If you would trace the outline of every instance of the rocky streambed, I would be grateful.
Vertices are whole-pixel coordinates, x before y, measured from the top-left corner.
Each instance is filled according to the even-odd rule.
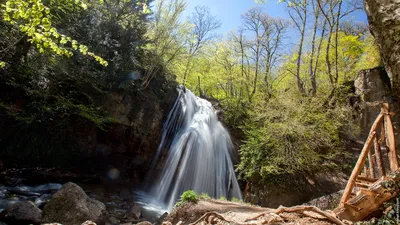
[[[14,225],[35,224],[58,223],[69,225],[81,224],[88,220],[92,221],[99,225],[100,224],[116,225],[117,224],[136,224],[145,221],[149,221],[154,224],[160,223],[165,216],[163,211],[159,208],[149,205],[138,200],[138,192],[130,187],[122,185],[85,184],[83,183],[78,184],[70,182],[63,184],[58,183],[50,183],[38,185],[26,185],[20,184],[14,186],[0,185],[0,224]]]

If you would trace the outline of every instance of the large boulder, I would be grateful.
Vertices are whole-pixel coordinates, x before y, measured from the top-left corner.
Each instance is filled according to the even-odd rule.
[[[43,216],[42,223],[48,223],[57,222],[66,225],[76,225],[81,224],[88,220],[94,221],[96,224],[100,225],[105,224],[108,218],[108,213],[104,204],[96,200],[90,199],[82,189],[82,188],[77,185],[73,183],[69,182],[62,186],[60,190],[54,194],[50,200],[44,208],[43,212]]]
[[[40,224],[42,217],[42,212],[33,202],[27,201],[25,202],[20,202],[13,204],[9,206],[0,213],[0,221],[4,222],[9,225],[19,225]]]
[[[392,81],[393,86],[396,91],[400,90],[400,0],[365,0],[365,7],[368,17],[369,25],[372,35],[376,38],[381,54],[382,59],[385,65],[387,71]]]
[[[361,138],[365,139],[369,136],[370,129],[376,118],[381,111],[381,107],[379,103],[384,102],[388,102],[390,106],[390,110],[395,112],[394,116],[392,116],[392,121],[396,128],[397,127],[400,125],[400,113],[398,113],[399,107],[397,103],[397,99],[392,90],[391,85],[390,79],[387,73],[383,67],[376,67],[376,68],[364,70],[360,71],[357,77],[354,82],[355,94],[359,97],[360,101],[358,105],[360,115],[358,116],[358,120],[361,133]],[[396,144],[399,145],[400,143],[400,137],[397,129],[395,129]]]

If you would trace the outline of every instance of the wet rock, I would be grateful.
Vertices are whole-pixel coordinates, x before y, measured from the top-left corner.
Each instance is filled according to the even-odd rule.
[[[139,220],[139,219],[141,215],[141,208],[137,205],[133,205],[130,210],[128,210],[125,214],[123,218],[126,221],[130,221]]]
[[[112,224],[120,224],[120,220],[118,220],[118,219],[114,217],[110,217],[108,222]]]
[[[144,222],[141,222],[135,225],[151,225],[153,224],[147,221],[142,221]]]
[[[42,211],[33,204],[35,203],[28,201],[24,202],[19,202],[11,205],[5,209],[0,213],[0,221],[7,223],[9,225],[19,225],[40,224],[42,217]]]
[[[153,224],[156,225],[161,225],[168,215],[168,214],[166,211],[163,215],[162,214],[158,220],[157,218],[157,221]]]
[[[96,200],[90,199],[85,193],[82,188],[77,185],[70,182],[64,185],[63,185],[61,189],[53,195],[49,202],[45,206],[43,211],[44,215],[43,218],[42,223],[50,223],[55,221],[61,223],[65,225],[74,225],[83,223],[88,220],[93,221],[100,225],[106,224],[105,223],[108,218],[108,213],[104,204]]]
[[[97,224],[91,221],[85,221],[85,222],[80,225],[97,225]]]

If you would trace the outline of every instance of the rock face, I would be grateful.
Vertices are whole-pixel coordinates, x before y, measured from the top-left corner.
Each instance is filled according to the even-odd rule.
[[[365,7],[368,17],[369,25],[372,35],[376,38],[386,70],[391,78],[394,89],[398,91],[400,90],[400,0],[365,0]]]
[[[45,168],[67,168],[67,171],[77,174],[88,174],[103,178],[106,176],[112,182],[136,183],[141,182],[146,174],[161,138],[163,123],[177,96],[177,83],[171,79],[167,79],[165,75],[159,74],[150,83],[147,88],[143,88],[138,84],[130,84],[123,88],[113,88],[105,92],[84,93],[90,96],[90,107],[95,107],[105,113],[101,118],[101,126],[93,121],[98,121],[97,117],[90,112],[86,114],[75,113],[68,109],[68,113],[63,118],[59,117],[37,121],[35,125],[29,126],[24,132],[28,137],[26,142],[18,141],[14,138],[22,136],[16,126],[15,116],[8,113],[9,108],[0,107],[0,125],[11,128],[6,130],[0,130],[0,149],[10,149],[10,151],[1,151],[0,169],[20,167],[26,168],[39,166]],[[78,84],[64,84],[72,89]],[[40,149],[40,155],[30,149]],[[25,106],[21,106],[21,110],[27,110]],[[10,93],[18,92],[13,88]],[[40,143],[38,147],[35,147],[36,143]],[[31,102],[28,98],[25,102]]]
[[[281,176],[279,183],[271,183],[266,185],[248,184],[246,187],[243,195],[245,202],[250,202],[253,204],[260,205],[264,207],[277,208],[281,205],[284,206],[291,206],[303,204],[303,203],[320,196],[326,195],[328,193],[333,193],[343,189],[347,182],[348,175],[337,171],[321,171],[308,176],[299,175]]]
[[[361,134],[361,138],[365,139],[368,135],[371,127],[381,110],[379,102],[388,102],[390,105],[390,110],[395,113],[391,120],[396,128],[400,125],[400,119],[399,106],[397,102],[397,98],[393,92],[391,85],[390,79],[384,68],[380,67],[371,69],[365,70],[360,71],[358,76],[354,82],[355,92],[360,100],[358,107],[360,115],[356,117],[358,118]],[[399,146],[400,142],[400,137],[397,129],[395,129],[396,145]]]
[[[392,105],[393,104],[390,80],[387,73],[383,68],[378,67],[372,69],[364,70],[360,71],[357,78],[354,80],[355,93],[359,98],[361,100],[361,104],[359,104],[360,112],[359,121],[361,133],[364,138],[368,136],[370,127],[371,127],[377,116],[380,112],[380,105],[373,102],[381,102],[383,101],[388,102]]]
[[[104,204],[98,201],[89,198],[82,189],[82,188],[77,185],[73,183],[69,182],[62,187],[59,191],[55,193],[48,203],[46,205],[43,211],[43,218],[41,223],[48,223],[57,222],[66,225],[72,225],[81,224],[88,220],[94,221],[96,224],[100,225],[104,224],[108,218],[108,214],[106,208]]]
[[[9,225],[24,225],[35,224],[33,225],[40,224],[42,217],[42,212],[39,208],[35,206],[33,202],[27,201],[25,202],[19,202],[11,205],[5,209],[0,213],[0,221],[4,222]]]
[[[100,162],[95,163],[93,166],[112,164],[110,167],[116,167],[121,173],[121,175],[126,181],[128,176],[136,181],[141,181],[146,173],[161,139],[162,129],[163,123],[177,96],[176,86],[178,85],[161,77],[152,81],[147,89],[143,90],[137,90],[131,93],[124,91],[114,93],[107,96],[103,100],[103,106],[110,114],[115,121],[107,131],[98,130],[93,136],[94,143],[89,146],[91,150]]]

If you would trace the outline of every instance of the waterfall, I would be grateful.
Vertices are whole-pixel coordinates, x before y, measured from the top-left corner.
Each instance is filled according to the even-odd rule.
[[[152,181],[151,196],[159,203],[163,204],[169,211],[185,190],[194,190],[197,194],[206,193],[211,197],[217,198],[224,197],[229,199],[233,197],[241,199],[241,194],[234,171],[232,160],[235,154],[233,145],[228,132],[218,119],[212,104],[206,100],[197,97],[189,90],[181,85],[178,89],[179,94],[173,106],[163,127],[162,139],[152,164],[149,174],[149,178],[155,180]],[[160,176],[155,176],[161,158],[163,162]]]

